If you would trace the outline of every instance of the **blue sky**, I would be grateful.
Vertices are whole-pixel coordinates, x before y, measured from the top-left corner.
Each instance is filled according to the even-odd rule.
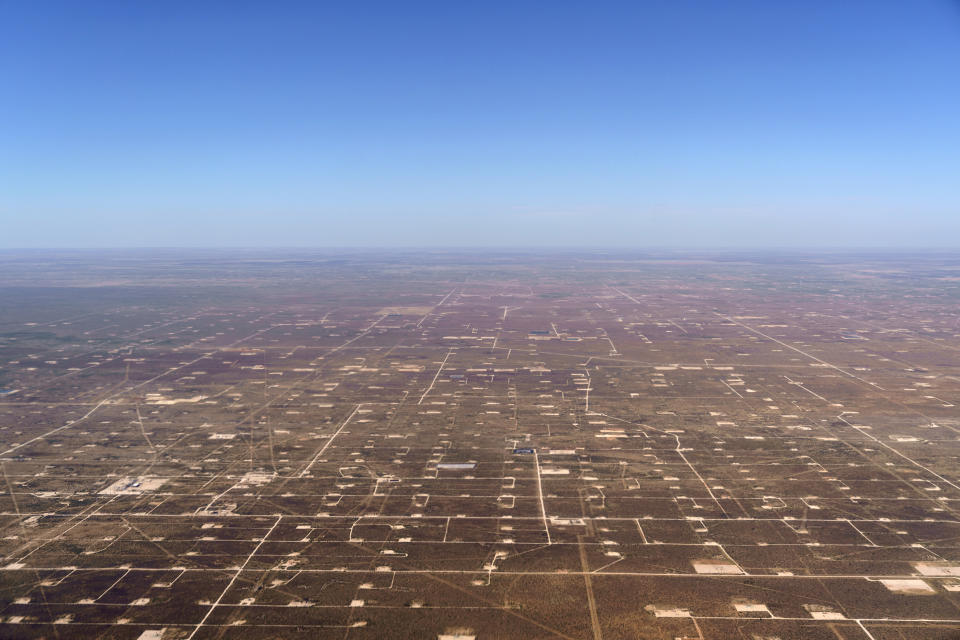
[[[944,1],[569,2],[72,2],[0,0],[0,247],[213,246],[717,246],[960,246],[960,5]]]

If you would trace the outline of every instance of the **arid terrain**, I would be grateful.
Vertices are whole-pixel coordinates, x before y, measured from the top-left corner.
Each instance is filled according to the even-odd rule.
[[[572,639],[928,640],[960,637],[960,324],[960,258],[943,254],[572,253],[288,251],[2,252],[0,264],[0,638],[171,640],[307,638]]]

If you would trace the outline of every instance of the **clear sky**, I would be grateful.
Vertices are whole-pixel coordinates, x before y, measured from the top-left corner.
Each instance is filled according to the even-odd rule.
[[[211,246],[717,246],[960,246],[960,5],[949,0],[808,0],[608,2],[183,2],[0,0],[0,247]]]

